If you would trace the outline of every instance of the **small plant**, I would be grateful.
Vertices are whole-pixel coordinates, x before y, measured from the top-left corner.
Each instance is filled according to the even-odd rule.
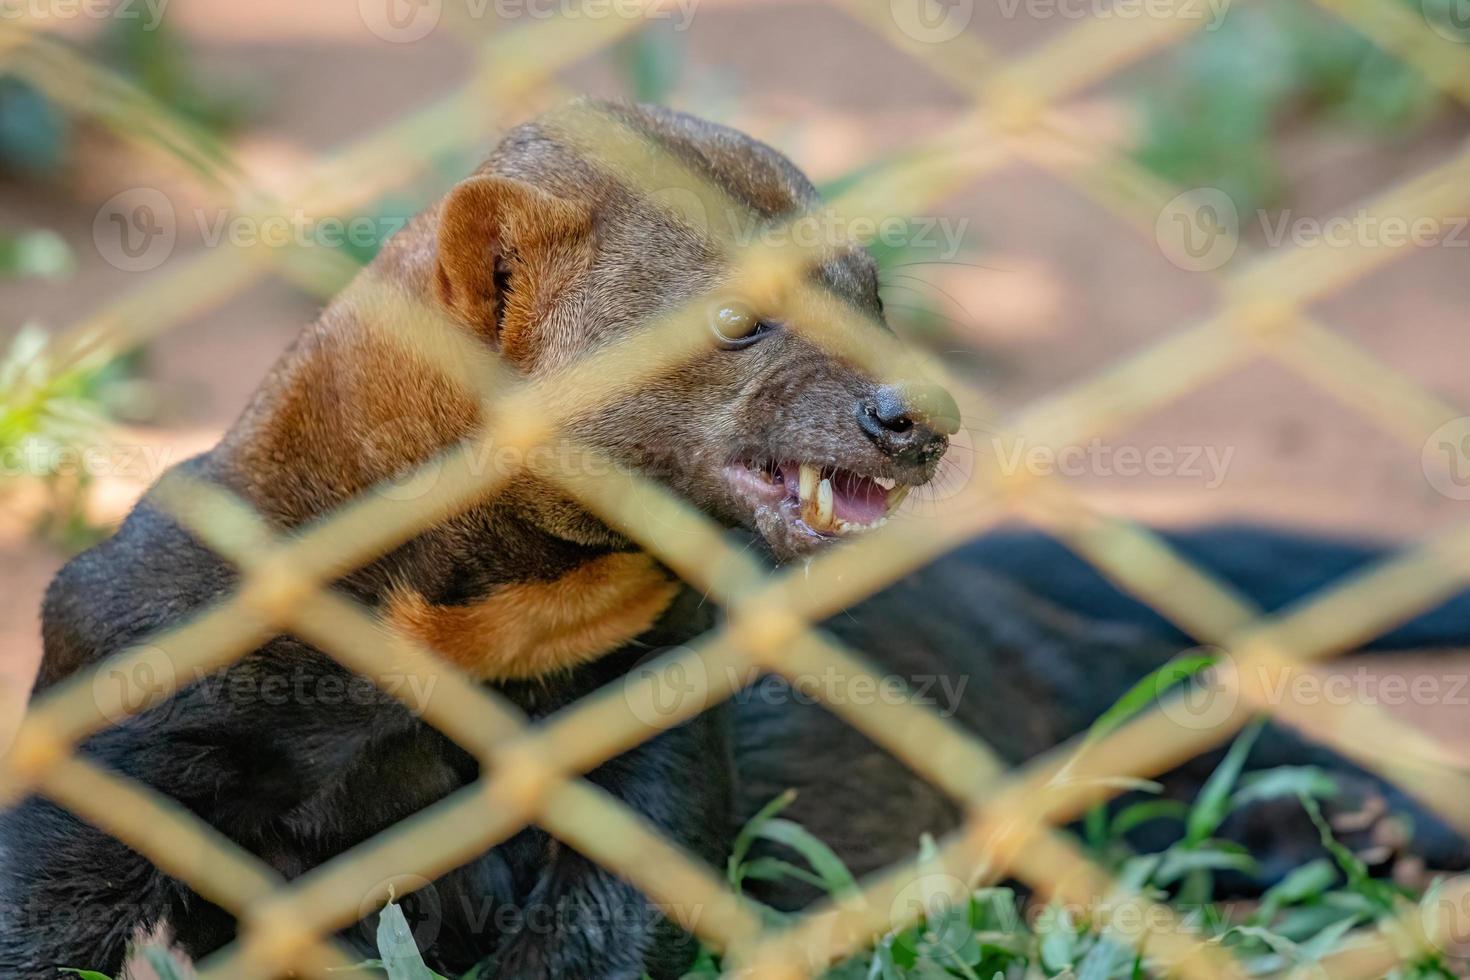
[[[104,446],[106,431],[118,402],[115,394],[136,368],[137,356],[115,357],[102,348],[66,364],[59,363],[47,331],[31,323],[17,332],[0,363],[0,494],[15,492],[24,482],[39,482],[49,498],[36,529],[42,537],[70,552],[94,543],[103,533],[87,519],[85,504],[92,477],[84,466],[70,465],[84,450]]]
[[[152,946],[139,949],[138,954],[148,965],[160,980],[187,980],[185,973],[168,951],[160,947]],[[59,972],[86,980],[114,980],[105,974],[90,970],[70,968],[64,968]]]
[[[1383,134],[1399,133],[1429,118],[1441,103],[1431,86],[1412,68],[1341,21],[1305,4],[1291,3],[1231,9],[1217,29],[1203,33],[1170,55],[1164,74],[1168,84],[1149,84],[1140,96],[1144,129],[1136,157],[1143,165],[1179,186],[1213,186],[1227,192],[1243,212],[1274,204],[1286,189],[1276,141],[1284,123],[1305,121]],[[1421,16],[1416,3],[1412,15]]]
[[[142,19],[113,18],[100,40],[99,59],[168,109],[207,132],[216,135],[224,135],[239,128],[254,114],[260,101],[258,95],[233,84],[226,86],[202,77],[183,37],[163,18],[153,25]]]
[[[153,24],[141,18],[113,18],[97,43],[98,60],[180,118],[194,125],[201,133],[216,137],[235,131],[256,114],[263,100],[260,93],[235,81],[225,85],[203,77],[184,40],[165,19]],[[65,109],[47,96],[42,87],[17,74],[0,74],[0,170],[35,179],[47,179],[61,170],[71,157],[74,126]]]
[[[34,278],[59,279],[67,277],[74,271],[75,263],[73,254],[63,239],[53,231],[41,229],[15,233],[0,231],[0,278]]]
[[[634,32],[614,46],[612,53],[614,64],[630,97],[637,102],[667,103],[677,87],[684,60],[684,50],[679,35],[668,25],[653,21]]]

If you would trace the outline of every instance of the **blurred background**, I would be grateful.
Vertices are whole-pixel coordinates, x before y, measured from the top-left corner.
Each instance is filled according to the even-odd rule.
[[[68,556],[106,533],[164,468],[212,445],[277,356],[385,234],[468,172],[505,128],[578,92],[662,102],[744,129],[784,151],[829,191],[905,159],[974,111],[971,93],[954,79],[988,57],[1023,58],[1091,19],[1146,33],[1156,27],[1147,0],[922,0],[921,8],[775,0],[687,0],[656,15],[618,16],[618,5],[529,0],[152,0],[0,0],[0,497],[0,720],[17,716],[39,651],[38,607],[47,580]],[[1099,173],[1094,195],[1057,176],[1077,161],[1062,153],[1051,164],[1012,157],[947,190],[925,215],[876,215],[898,232],[875,243],[894,326],[974,380],[1003,416],[1208,317],[1220,303],[1220,279],[1256,256],[1294,248],[1359,249],[1396,230],[1360,217],[1360,201],[1455,158],[1470,131],[1465,107],[1334,15],[1308,2],[1199,0],[1174,12],[1197,20],[1183,37],[1072,91],[1055,105],[1076,154],[1117,152],[1131,169]],[[1364,535],[1419,538],[1463,518],[1469,469],[1432,470],[1422,452],[1284,368],[1260,359],[1229,370],[1140,423],[1054,465],[1099,508],[1160,525],[1242,519]],[[1309,308],[1324,325],[1450,405],[1470,405],[1470,227],[1443,216],[1400,255]],[[1439,63],[1470,60],[1470,23],[1453,0],[1394,0],[1401,26]],[[280,268],[226,266],[217,256],[263,236],[258,214],[301,207],[303,248]],[[544,48],[515,43],[516,32],[597,13],[611,24]],[[1125,218],[1106,203],[1140,182],[1173,205]],[[59,342],[120,324],[138,341],[79,349]],[[522,83],[455,94],[497,64],[522,73]],[[167,111],[167,123],[131,111],[138,94]],[[968,435],[975,453],[995,451],[978,423]],[[1448,718],[1445,733],[1470,740],[1464,721]],[[162,290],[180,276],[187,295]]]

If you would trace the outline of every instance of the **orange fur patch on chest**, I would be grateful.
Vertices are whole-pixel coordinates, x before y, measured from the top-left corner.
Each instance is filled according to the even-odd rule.
[[[407,590],[395,591],[388,599],[385,615],[387,623],[478,678],[487,680],[532,678],[593,660],[648,630],[671,603],[680,586],[646,554],[640,553],[615,553],[595,559],[552,581],[502,585],[481,601],[463,605],[432,605],[420,594]]]

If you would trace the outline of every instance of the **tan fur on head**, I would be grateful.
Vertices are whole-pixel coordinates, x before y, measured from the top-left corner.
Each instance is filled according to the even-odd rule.
[[[446,198],[440,216],[435,283],[437,298],[451,312],[514,364],[533,364],[537,352],[555,341],[549,326],[555,298],[564,294],[591,260],[589,213],[584,206],[556,198],[520,180],[481,175],[462,182]]]

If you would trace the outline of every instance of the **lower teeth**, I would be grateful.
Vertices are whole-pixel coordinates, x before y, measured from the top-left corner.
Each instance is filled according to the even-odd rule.
[[[812,529],[821,532],[844,533],[869,530],[881,526],[888,521],[884,515],[869,523],[848,522],[835,514],[835,495],[831,478],[823,478],[818,467],[801,463],[799,470],[799,480],[797,490],[800,517]],[[895,486],[888,492],[887,509],[890,513],[896,508],[908,491],[907,486]]]

